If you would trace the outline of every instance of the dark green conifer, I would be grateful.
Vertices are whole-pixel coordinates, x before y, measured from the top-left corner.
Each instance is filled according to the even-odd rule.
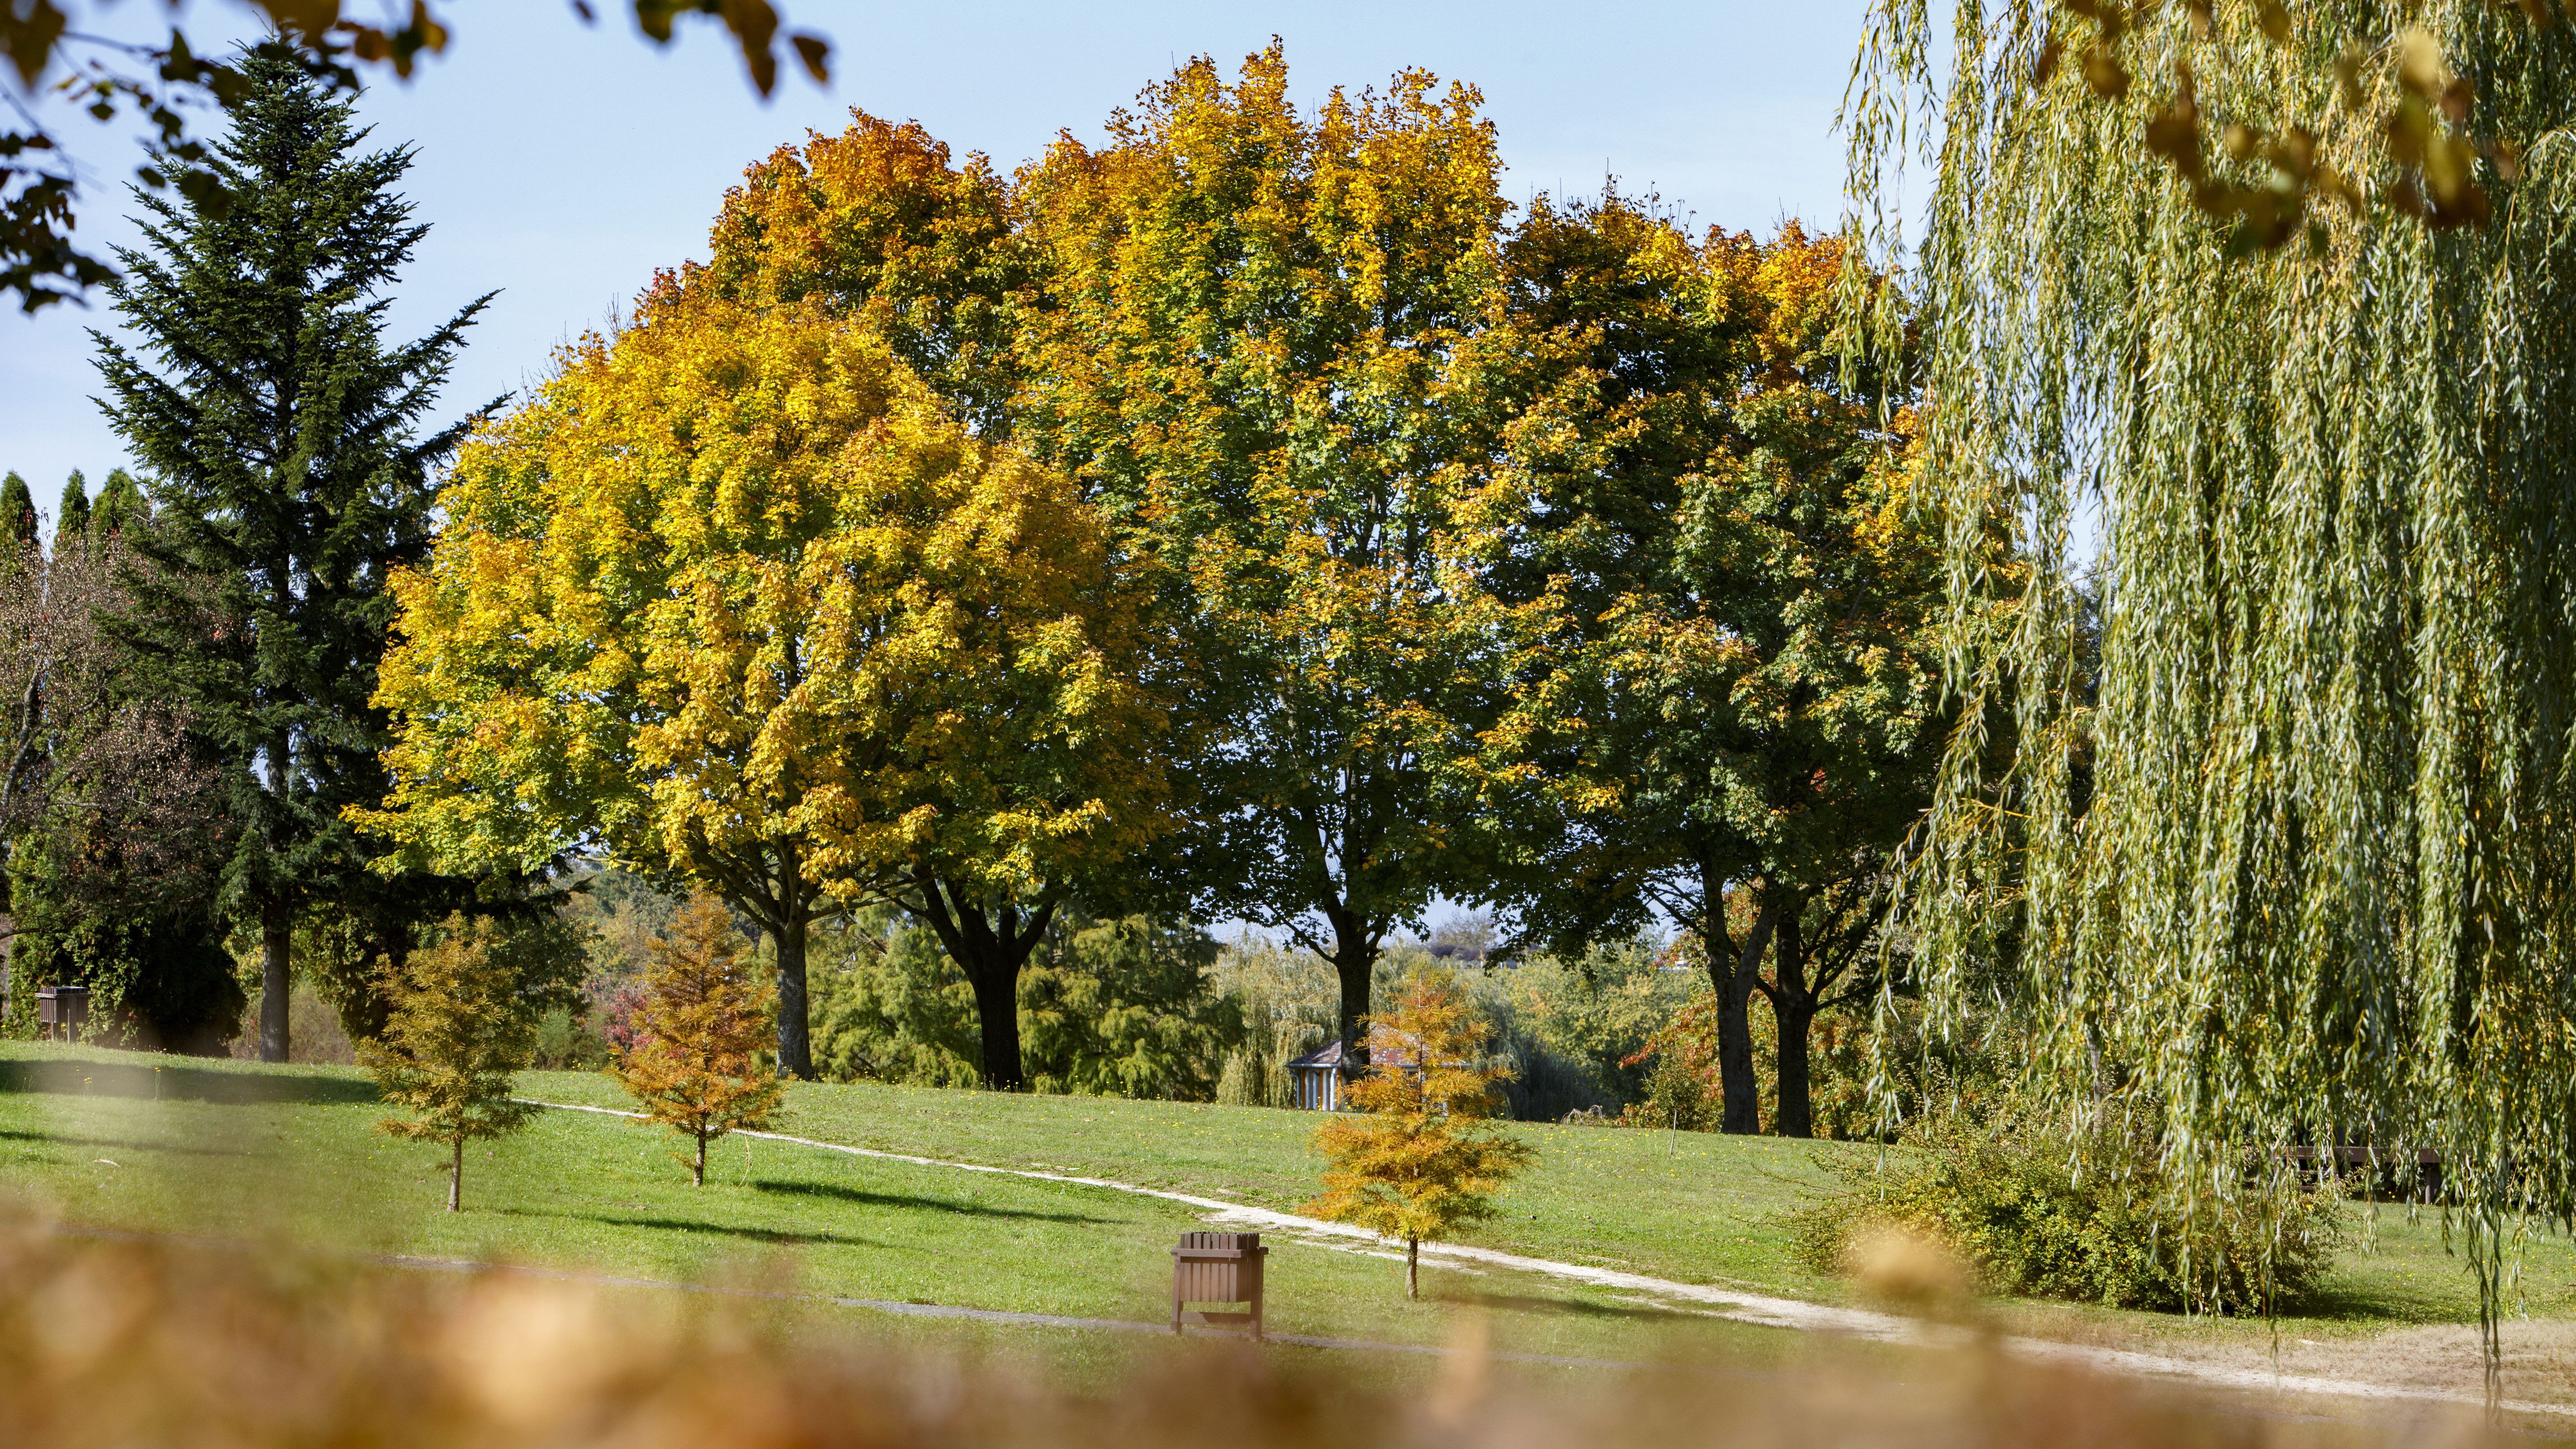
[[[9,541],[21,547],[35,541],[38,536],[38,517],[30,489],[18,472],[11,471],[0,482],[0,527]]]
[[[84,474],[75,468],[69,475],[61,498],[55,523],[56,540],[84,538],[88,534],[91,515],[91,503],[87,493]]]
[[[421,339],[401,343],[381,334],[390,287],[427,230],[394,188],[412,161],[407,147],[365,152],[348,103],[286,61],[255,52],[241,62],[248,86],[210,163],[229,203],[139,191],[145,245],[117,252],[125,276],[111,291],[133,347],[96,332],[109,417],[155,483],[155,527],[137,533],[136,548],[191,589],[145,581],[132,639],[165,696],[185,707],[228,769],[239,844],[224,867],[223,900],[263,941],[262,1058],[284,1060],[294,928],[317,906],[329,906],[327,926],[363,922],[377,945],[400,952],[408,919],[445,914],[452,893],[378,878],[341,810],[382,800],[386,719],[370,705],[392,609],[387,572],[422,557],[430,532],[430,468],[454,447],[466,424],[423,429],[468,327],[490,298],[475,300]],[[188,625],[202,588],[214,597],[218,643],[207,649]]]
[[[150,518],[150,504],[136,480],[123,468],[111,470],[93,505],[91,523],[92,534],[99,537],[120,536]]]

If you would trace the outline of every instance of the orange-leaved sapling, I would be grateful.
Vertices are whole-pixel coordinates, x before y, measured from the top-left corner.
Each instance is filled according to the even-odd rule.
[[[1404,982],[1393,1010],[1372,1017],[1373,1047],[1367,1069],[1344,1093],[1358,1114],[1333,1116],[1316,1131],[1311,1145],[1327,1158],[1323,1194],[1305,1210],[1329,1220],[1353,1223],[1406,1243],[1406,1295],[1417,1299],[1419,1246],[1494,1215],[1493,1198],[1535,1154],[1489,1119],[1500,1104],[1494,1087],[1510,1072],[1477,1064],[1490,1029],[1445,975],[1416,973]]]
[[[715,895],[700,891],[674,921],[667,935],[654,943],[633,1046],[618,1051],[610,1071],[644,1109],[647,1120],[667,1126],[694,1142],[694,1156],[679,1158],[691,1166],[694,1185],[703,1186],[709,1143],[738,1128],[758,1129],[771,1123],[781,1105],[782,1083],[760,1060],[775,1014],[775,993],[752,959],[729,911]]]

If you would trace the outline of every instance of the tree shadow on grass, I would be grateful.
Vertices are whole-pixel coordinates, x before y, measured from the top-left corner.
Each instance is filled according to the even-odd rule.
[[[506,1216],[581,1221],[610,1226],[728,1237],[774,1246],[791,1247],[822,1245],[860,1247],[884,1247],[873,1240],[826,1232],[799,1232],[720,1224],[677,1217],[591,1213],[536,1212],[504,1207],[497,1212]]]
[[[181,1065],[65,1060],[39,1061],[0,1061],[0,1093],[89,1096],[198,1102],[231,1105],[272,1104],[345,1104],[379,1101],[375,1086],[366,1080],[313,1073],[283,1072],[236,1072]]]
[[[1077,1213],[1059,1213],[991,1207],[956,1200],[870,1192],[835,1184],[796,1182],[761,1178],[750,1185],[764,1193],[827,1198],[856,1205],[917,1211],[937,1211],[985,1217],[1100,1226],[1113,1220]]]
[[[1458,1306],[1495,1310],[1546,1313],[1631,1321],[1680,1323],[1700,1316],[1647,1304],[1603,1303],[1578,1298],[1480,1292],[1443,1286],[1425,1289],[1422,1297]]]
[[[253,1155],[242,1150],[120,1139],[99,1138],[31,1131],[0,1129],[0,1140],[17,1141],[104,1150],[120,1150],[139,1153],[155,1153],[207,1157],[243,1157]]]

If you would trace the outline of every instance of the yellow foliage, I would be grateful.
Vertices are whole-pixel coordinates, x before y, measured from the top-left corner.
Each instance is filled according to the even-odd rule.
[[[412,1115],[382,1119],[378,1126],[391,1136],[442,1143],[450,1149],[449,1211],[459,1210],[464,1143],[503,1135],[522,1127],[533,1109],[512,1097],[515,1073],[527,1065],[534,1052],[539,1000],[525,988],[534,974],[494,921],[450,915],[439,942],[412,953],[399,965],[388,958],[380,963],[380,987],[391,1009],[382,1038],[358,1044],[358,1061],[373,1074],[384,1099]]]
[[[855,902],[913,866],[1002,895],[1118,858],[1161,828],[1162,775],[1146,748],[1161,716],[1134,681],[1137,643],[1103,524],[1064,478],[966,432],[870,332],[804,304],[754,308],[665,289],[640,327],[573,347],[535,400],[472,438],[441,501],[449,522],[426,569],[395,577],[401,613],[378,698],[399,720],[388,807],[356,816],[414,859],[534,866],[574,846],[685,874],[739,903],[822,891]]]
[[[1509,1072],[1477,1065],[1490,1029],[1452,983],[1440,976],[1417,973],[1404,982],[1394,1009],[1373,1018],[1371,1063],[1344,1093],[1358,1115],[1335,1115],[1317,1129],[1311,1145],[1328,1160],[1324,1193],[1305,1210],[1329,1220],[1353,1223],[1407,1242],[1407,1295],[1417,1295],[1418,1243],[1446,1239],[1459,1228],[1493,1216],[1493,1196],[1535,1156],[1531,1148],[1484,1120],[1500,1105],[1495,1086]]]

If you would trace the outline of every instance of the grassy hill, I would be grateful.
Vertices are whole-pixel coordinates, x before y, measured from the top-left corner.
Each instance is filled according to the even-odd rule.
[[[1166,1313],[1171,1242],[1198,1223],[1187,1206],[1097,1189],[869,1159],[737,1138],[721,1144],[706,1189],[691,1189],[670,1140],[631,1122],[585,1113],[545,1113],[527,1133],[469,1153],[464,1214],[441,1212],[443,1154],[376,1133],[382,1110],[362,1075],[344,1068],[204,1062],[0,1043],[0,1186],[73,1224],[317,1244],[351,1251],[513,1261],[640,1278],[747,1281],[816,1294],[1151,1322]],[[1473,1242],[1518,1253],[1813,1299],[1838,1300],[1843,1290],[1791,1262],[1777,1214],[1833,1180],[1812,1143],[1594,1128],[1525,1127],[1539,1162]],[[1069,1172],[1294,1211],[1315,1188],[1307,1113],[1168,1103],[800,1083],[782,1130],[837,1143],[999,1166]],[[1470,1312],[1488,1322],[1496,1348],[1587,1357],[1726,1356],[1757,1361],[1793,1351],[1792,1335],[1715,1320],[1536,1275],[1426,1267],[1426,1301],[1405,1303],[1396,1266],[1380,1257],[1282,1242],[1271,1260],[1275,1330],[1428,1345],[1448,1340]],[[2474,1320],[2474,1287],[2431,1221],[2412,1224],[2384,1215],[2374,1251],[2352,1255],[2320,1314],[2280,1325],[2288,1335],[2325,1338]],[[2023,1330],[2132,1344],[2253,1345],[2271,1328],[2052,1305],[2013,1305],[2008,1316]],[[2534,1314],[2576,1317],[2564,1240],[2535,1244],[2526,1299]],[[595,1075],[528,1073],[524,1094],[562,1103],[624,1106],[613,1084]]]

